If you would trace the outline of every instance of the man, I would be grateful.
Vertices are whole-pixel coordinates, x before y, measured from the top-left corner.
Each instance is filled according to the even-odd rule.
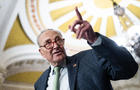
[[[39,53],[40,51],[41,55],[49,61],[51,65],[50,68],[45,71],[38,80],[35,84],[35,90],[53,90],[54,86],[55,76],[57,76],[54,69],[57,67],[61,67],[59,77],[59,83],[57,87],[57,90],[112,90],[112,86],[111,85],[110,80],[113,80],[128,79],[134,76],[137,71],[138,67],[137,63],[135,61],[128,51],[123,47],[120,47],[116,45],[113,41],[102,35],[94,32],[91,26],[88,22],[83,20],[77,8],[75,9],[78,19],[69,27],[76,35],[77,39],[78,39],[82,38],[87,40],[88,44],[92,47],[92,49],[80,52],[77,54],[70,57],[66,56],[65,50],[64,47],[64,40],[59,32],[54,30],[47,30],[41,33],[38,38],[38,42],[40,46]],[[79,25],[79,27],[75,29],[76,25]]]

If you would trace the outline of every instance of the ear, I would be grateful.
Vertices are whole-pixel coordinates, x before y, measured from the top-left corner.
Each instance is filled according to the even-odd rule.
[[[41,55],[45,58],[45,55],[43,49],[39,48],[39,51]]]

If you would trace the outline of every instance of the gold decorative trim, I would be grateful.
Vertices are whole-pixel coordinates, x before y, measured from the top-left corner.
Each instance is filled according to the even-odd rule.
[[[39,0],[37,0],[37,12],[39,20],[44,30],[45,28],[46,30],[45,24],[44,24],[40,15],[39,4]]]
[[[29,23],[31,26],[31,27],[37,37],[38,34],[35,29],[33,25],[32,24],[31,19],[29,15],[29,10],[28,5],[29,7],[28,0],[25,1],[26,5],[26,9],[27,17],[29,21]]]

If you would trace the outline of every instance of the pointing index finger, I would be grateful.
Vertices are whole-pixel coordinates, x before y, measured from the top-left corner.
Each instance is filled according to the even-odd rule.
[[[81,15],[77,7],[75,9],[78,19],[79,20],[83,20]]]

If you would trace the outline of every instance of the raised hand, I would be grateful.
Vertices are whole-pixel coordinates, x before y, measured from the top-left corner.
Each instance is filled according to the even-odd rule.
[[[70,26],[68,27],[76,34],[76,38],[79,39],[81,39],[82,38],[87,40],[88,42],[93,43],[94,43],[94,42],[97,38],[96,34],[95,33],[92,28],[92,27],[88,21],[82,19],[82,17],[79,11],[78,10],[77,6],[75,9],[76,13],[76,14],[78,18],[79,19],[75,20],[75,22]],[[78,28],[74,28],[78,25],[80,26]]]

